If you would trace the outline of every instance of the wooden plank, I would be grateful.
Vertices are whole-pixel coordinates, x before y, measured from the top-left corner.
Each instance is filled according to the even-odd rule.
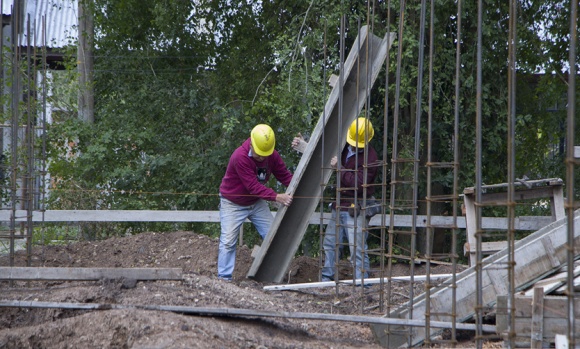
[[[474,266],[477,258],[476,253],[477,240],[476,235],[478,225],[476,212],[475,205],[475,199],[473,195],[465,195],[464,200],[466,212],[466,223],[467,245],[469,253],[469,265]]]
[[[552,216],[554,220],[558,220],[563,218],[566,216],[565,211],[564,199],[563,188],[562,186],[554,187],[553,195],[550,199],[551,206]]]
[[[292,284],[276,285],[264,286],[263,290],[267,291],[282,290],[289,290],[311,288],[336,286],[336,283],[347,285],[352,285],[354,281],[355,285],[360,285],[362,281],[361,279],[352,280],[351,278],[346,280],[332,281]],[[364,284],[369,285],[378,284],[382,282],[395,281],[410,281],[411,277],[409,276],[394,276],[390,278],[372,278],[364,279]],[[435,274],[430,276],[430,281],[434,281],[452,278],[452,274]],[[415,281],[426,281],[426,275],[415,275],[413,279]]]
[[[544,306],[544,292],[543,288],[538,287],[534,288],[534,292],[532,304],[532,313],[531,336],[531,347],[537,349],[541,349],[543,341],[543,330],[544,318],[543,314]]]
[[[546,238],[541,240],[541,242],[543,246],[546,251],[551,263],[552,267],[555,268],[559,267],[561,264],[559,260],[555,257],[555,250],[550,240]]]
[[[182,280],[182,268],[67,268],[45,267],[0,267],[0,280],[26,280],[30,281],[35,280],[41,281],[56,280],[61,280],[93,281],[104,279],[118,279],[123,278],[137,280]]]
[[[565,273],[560,273],[556,275],[539,281],[534,284],[534,287],[524,292],[524,296],[533,296],[534,289],[541,287],[546,295],[557,289],[561,286],[566,283],[567,277]]]
[[[484,275],[489,279],[496,295],[502,295],[508,293],[508,284],[509,286],[507,269],[503,272],[497,271],[493,271],[489,269],[486,269],[482,272],[486,273]]]
[[[580,290],[580,276],[576,276],[573,281],[573,284],[574,292],[579,292]],[[560,287],[555,290],[554,289],[554,294],[567,294],[565,293],[569,290],[568,289],[567,285],[561,285]]]
[[[48,210],[46,211],[36,211],[32,212],[32,221],[35,222],[219,222],[219,211],[166,211],[144,210]],[[16,222],[20,222],[27,221],[28,212],[25,210],[16,210],[14,217]],[[0,210],[0,221],[10,221],[12,212],[11,210]]]
[[[551,276],[538,281],[534,285],[534,287],[543,287],[545,295],[546,294],[552,293],[556,294],[563,293],[563,291],[567,289],[566,285],[568,276],[566,268],[562,268],[561,271]],[[580,278],[580,262],[576,262],[575,267],[573,274],[575,280]],[[525,296],[532,296],[532,290],[529,290],[524,293]]]
[[[507,241],[494,241],[492,242],[483,242],[481,243],[482,249],[482,253],[488,255],[505,249],[509,246]]]
[[[528,180],[525,182],[533,187],[538,186],[552,185],[551,186],[563,185],[562,179],[558,178],[550,178],[546,179],[532,180]],[[504,189],[508,187],[508,183],[500,183],[498,184],[485,185],[481,186],[484,191],[490,189]],[[475,189],[474,187],[466,187],[464,190],[464,194],[473,194]],[[525,185],[520,182],[514,182],[514,187],[525,187]]]
[[[567,297],[561,296],[557,296],[545,295],[543,301],[544,307],[543,314],[544,318],[567,318]],[[533,315],[532,306],[533,298],[528,296],[516,296],[514,302],[514,307],[516,310],[515,314],[516,318],[531,319]],[[580,318],[580,297],[574,300],[575,310],[574,308],[574,314],[575,318]]]
[[[33,211],[32,216],[32,222],[139,222],[220,222],[219,211],[179,211],[157,210],[47,210],[45,211]],[[27,221],[27,210],[15,210],[15,222],[23,222]],[[0,221],[8,222],[11,218],[12,210],[0,210]],[[320,212],[314,212],[309,219],[310,224],[320,224]],[[323,221],[325,225],[330,218],[331,213],[323,213]],[[272,210],[271,214],[275,216],[277,212]]]
[[[67,222],[201,222],[216,223],[220,222],[219,211],[178,211],[156,210],[47,210],[43,211],[33,211],[32,221],[36,223]],[[530,231],[537,230],[552,222],[549,216],[522,216],[515,219],[515,229]],[[507,230],[507,218],[495,217],[482,217],[482,229]],[[452,227],[455,219],[451,216],[431,216],[431,225]],[[411,227],[412,215],[394,215],[396,227]],[[15,217],[15,222],[27,222],[27,210],[16,210]],[[0,222],[9,222],[11,218],[11,210],[0,210]],[[426,227],[427,215],[416,215],[416,227]],[[381,226],[383,215],[375,215],[369,222],[369,226]],[[314,212],[309,219],[309,224],[320,224],[320,212]],[[457,217],[456,224],[459,229],[466,228],[465,217]],[[323,224],[327,224],[331,214],[323,212]],[[390,225],[390,215],[384,215],[385,227]],[[271,213],[274,217],[278,211],[272,211]]]
[[[568,323],[567,314],[568,298],[560,296],[546,296],[542,297],[543,306],[541,310],[537,309],[534,297],[516,295],[514,302],[514,307],[515,311],[513,313],[515,326],[513,330],[516,334],[515,342],[519,343],[525,347],[536,347],[541,348],[540,344],[534,341],[541,341],[544,346],[553,344],[555,336],[559,333],[568,333],[567,329]],[[498,296],[497,303],[496,322],[496,326],[498,333],[504,333],[508,330],[507,323],[508,319],[507,296]],[[580,318],[580,298],[574,300],[574,318]],[[580,333],[580,323],[576,322],[575,333]],[[538,293],[543,293],[543,289],[538,287]],[[543,327],[540,338],[539,326]],[[542,319],[540,324],[540,319],[539,312],[542,312]]]
[[[509,317],[510,309],[508,309],[508,302],[507,295],[498,295],[497,299],[496,308],[496,328],[499,334],[507,331],[509,327]]]
[[[549,318],[544,320],[543,325],[544,331],[542,341],[548,344],[554,343],[556,334],[567,333],[568,327],[568,320],[565,318]],[[532,330],[531,325],[531,318],[515,318],[515,324],[514,331],[517,335],[516,340],[518,342],[525,342],[530,343],[526,346],[531,347],[530,334]],[[577,334],[580,333],[580,325],[577,320],[574,332]]]
[[[551,186],[546,186],[544,187],[535,187],[531,189],[527,189],[517,190],[514,193],[514,200],[519,201],[535,199],[550,198],[554,196],[554,188]],[[496,193],[486,193],[482,195],[481,202],[486,204],[503,205],[507,205],[507,192],[500,192]]]

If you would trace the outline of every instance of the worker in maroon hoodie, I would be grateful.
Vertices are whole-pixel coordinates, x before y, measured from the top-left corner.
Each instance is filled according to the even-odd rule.
[[[287,188],[293,177],[275,148],[275,136],[271,127],[264,124],[259,124],[252,129],[250,137],[239,147],[232,154],[220,186],[220,213],[221,231],[218,255],[218,277],[227,280],[231,280],[235,264],[236,248],[241,226],[246,219],[251,221],[263,240],[269,231],[273,218],[267,201],[274,201],[288,207],[292,202],[292,195],[284,193],[278,193],[265,185],[272,175]]]

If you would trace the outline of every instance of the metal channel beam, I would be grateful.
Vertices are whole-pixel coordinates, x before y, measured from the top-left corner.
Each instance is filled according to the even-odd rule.
[[[294,198],[292,206],[281,208],[278,212],[268,234],[249,271],[247,277],[266,282],[281,282],[284,275],[302,239],[308,225],[308,219],[316,209],[321,196],[321,182],[327,183],[332,173],[329,163],[332,156],[337,155],[345,142],[345,136],[349,125],[360,113],[386,57],[387,46],[392,44],[395,34],[382,39],[368,32],[368,26],[363,26],[344,64],[343,75],[342,122],[339,122],[340,99],[339,101],[340,83],[336,84],[331,92],[324,111],[315,128],[295,172],[287,192],[293,193]],[[322,160],[328,163],[322,167]]]
[[[549,275],[566,263],[567,249],[567,218],[565,217],[516,242],[514,248],[516,263],[514,270],[516,292],[525,289],[545,275]],[[484,307],[492,307],[497,301],[497,296],[507,294],[508,276],[508,271],[506,267],[508,260],[508,250],[503,250],[483,260],[483,282],[482,287]],[[458,274],[456,280],[456,310],[457,322],[462,322],[470,319],[474,316],[477,305],[476,294],[476,270],[474,266]],[[426,309],[425,293],[415,298],[413,304],[412,319],[424,319],[427,311],[433,314],[451,314],[452,298],[452,288],[440,286],[432,291],[430,299],[431,309]],[[408,343],[406,335],[399,335],[405,328],[399,326],[377,325],[371,325],[372,332],[383,347],[391,348],[406,347]],[[416,346],[425,340],[425,328],[413,328],[411,332],[411,346]],[[574,219],[574,243],[576,251],[580,246],[580,211],[576,211]],[[390,317],[410,319],[408,307],[403,307],[394,311]],[[444,315],[436,315],[431,317],[435,321],[452,321],[451,317]],[[438,334],[431,331],[432,335]]]

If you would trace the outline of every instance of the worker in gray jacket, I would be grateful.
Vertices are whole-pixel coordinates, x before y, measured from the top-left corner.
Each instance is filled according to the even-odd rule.
[[[366,216],[356,208],[355,195],[358,201],[363,199],[363,184],[373,184],[379,171],[377,166],[366,166],[366,179],[365,175],[365,147],[367,152],[367,164],[372,164],[378,162],[378,156],[375,150],[367,143],[374,137],[374,130],[371,121],[361,117],[352,122],[347,133],[347,142],[341,154],[341,164],[338,174],[340,178],[340,203],[335,202],[331,204],[332,211],[331,218],[325,231],[323,246],[325,257],[324,266],[322,270],[322,281],[331,281],[335,279],[336,246],[342,236],[347,236],[349,244],[351,263],[355,269],[355,279],[368,278],[369,260],[367,252],[367,232],[363,230]],[[293,148],[299,151],[304,149],[305,141],[300,137],[296,137],[292,144]],[[367,197],[374,195],[375,186],[366,186]],[[330,162],[331,167],[337,168],[338,160],[335,155]]]

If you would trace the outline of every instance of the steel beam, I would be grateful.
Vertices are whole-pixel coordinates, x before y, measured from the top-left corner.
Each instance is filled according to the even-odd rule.
[[[386,57],[387,47],[391,45],[395,37],[394,32],[382,39],[369,32],[366,25],[360,31],[343,66],[342,76],[334,86],[330,94],[324,110],[312,134],[288,188],[287,192],[294,195],[293,205],[287,207],[283,207],[278,211],[274,221],[248,273],[247,277],[266,282],[281,282],[296,252],[308,226],[308,219],[316,209],[322,195],[322,184],[327,184],[332,172],[329,163],[331,158],[339,153],[345,143],[345,136],[351,122],[359,116]],[[340,85],[342,80],[342,98],[339,98],[341,90]]]

